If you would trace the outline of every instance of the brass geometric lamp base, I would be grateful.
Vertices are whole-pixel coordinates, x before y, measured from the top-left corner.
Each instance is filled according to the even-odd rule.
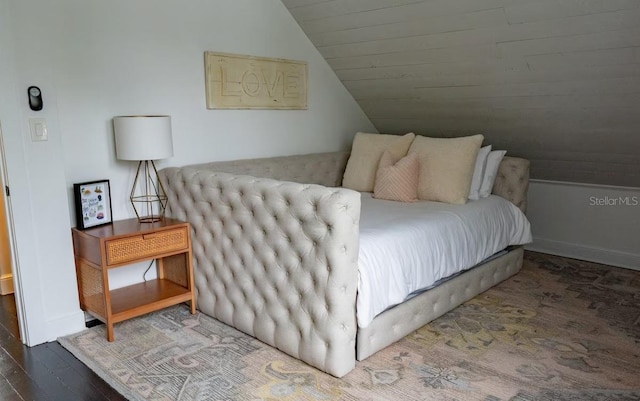
[[[151,223],[163,220],[167,203],[167,197],[163,185],[159,179],[157,170],[152,160],[144,160],[139,162],[131,192],[130,199],[139,222],[144,223]]]

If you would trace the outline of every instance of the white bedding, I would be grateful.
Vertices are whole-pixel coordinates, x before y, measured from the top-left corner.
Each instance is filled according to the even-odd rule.
[[[528,243],[532,241],[530,225],[524,214],[515,205],[503,198],[493,195],[461,205],[422,201],[413,203],[405,203],[373,199],[370,193],[362,193],[357,310],[358,327],[367,327],[375,316],[391,306],[401,303],[413,292],[431,286],[437,281],[472,267],[508,246]]]

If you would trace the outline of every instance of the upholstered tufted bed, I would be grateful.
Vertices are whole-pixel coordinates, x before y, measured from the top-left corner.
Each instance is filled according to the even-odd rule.
[[[328,153],[212,163],[165,169],[160,172],[169,198],[169,216],[191,222],[198,309],[220,320],[326,372],[339,377],[353,369],[356,359],[362,360],[517,272],[522,265],[523,247],[509,247],[500,255],[377,315],[365,328],[359,328],[356,320],[359,232],[361,193],[339,187],[349,155],[345,152]],[[510,201],[525,211],[529,164],[525,159],[504,157],[492,193]]]

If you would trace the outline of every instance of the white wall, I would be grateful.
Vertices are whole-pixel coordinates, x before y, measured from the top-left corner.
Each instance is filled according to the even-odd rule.
[[[41,253],[33,251],[36,246],[36,222],[33,215],[32,194],[35,187],[31,188],[29,184],[30,175],[37,175],[37,170],[30,171],[26,158],[25,144],[22,133],[24,120],[19,103],[16,79],[17,74],[14,56],[12,21],[9,11],[9,3],[5,0],[0,0],[0,122],[5,152],[4,156],[7,168],[5,173],[9,176],[6,184],[11,187],[11,196],[7,198],[7,206],[13,212],[9,222],[14,234],[14,249],[22,256],[14,262],[14,283],[16,276],[23,275],[22,281],[16,283],[16,297],[19,313],[31,316],[30,325],[21,332],[23,339],[30,344],[43,339],[42,333],[46,333],[46,322],[43,297],[44,287],[39,273],[40,267],[45,268],[46,250]],[[26,86],[22,92],[22,99],[26,99]],[[29,289],[29,296],[25,297],[23,289]],[[61,209],[65,215],[67,209]],[[77,310],[76,306],[71,310]]]
[[[113,116],[133,114],[168,114],[172,116],[175,157],[159,163],[159,167],[217,160],[338,150],[347,148],[356,130],[375,131],[372,125],[279,1],[230,0],[224,1],[194,0],[187,3],[169,0],[114,0],[106,2],[88,2],[77,0],[0,0],[0,61],[2,120],[6,144],[9,176],[12,180],[12,203],[15,215],[21,277],[34,282],[24,283],[25,304],[34,303],[39,313],[29,313],[29,327],[45,322],[28,339],[33,345],[80,328],[82,317],[78,307],[69,228],[73,223],[72,183],[105,178],[111,180],[114,219],[134,217],[128,201],[128,188],[133,178],[133,164],[115,160],[111,120]],[[205,103],[203,52],[207,50],[301,60],[309,62],[309,110],[303,111],[206,110]],[[28,117],[46,117],[49,129],[49,142],[33,144],[28,137]],[[43,91],[44,111],[30,112],[26,102],[26,88],[37,84]],[[112,283],[117,286],[140,280],[142,266],[111,275]],[[15,207],[18,200],[27,202]]]
[[[532,180],[529,189],[527,214],[532,224],[534,242],[526,248],[532,250],[640,270],[640,188],[628,188],[546,181]]]

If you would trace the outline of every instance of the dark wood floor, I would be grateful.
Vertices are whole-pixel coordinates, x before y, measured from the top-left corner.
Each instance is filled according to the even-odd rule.
[[[13,295],[0,296],[0,400],[4,401],[25,400],[77,401],[92,400],[127,400],[56,342],[47,343],[33,347],[24,346],[19,339],[19,331],[14,298]]]

